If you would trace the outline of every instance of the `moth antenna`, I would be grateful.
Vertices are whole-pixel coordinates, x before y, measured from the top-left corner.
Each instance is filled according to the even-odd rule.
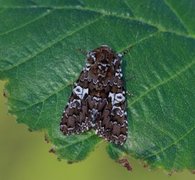
[[[133,46],[132,45],[126,49],[121,53],[122,57],[123,57],[129,53]]]
[[[82,54],[86,56],[88,53],[89,52],[83,49],[79,48],[77,50]]]

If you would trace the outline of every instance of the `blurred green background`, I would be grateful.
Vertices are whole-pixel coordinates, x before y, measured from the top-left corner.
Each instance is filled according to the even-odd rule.
[[[75,179],[86,180],[105,180],[109,179],[116,180],[120,179],[123,180],[131,179],[136,180],[157,180],[185,180],[183,179],[191,180],[195,180],[195,175],[186,170],[178,173],[174,173],[170,176],[164,170],[160,169],[151,171],[143,167],[139,161],[132,158],[130,160],[133,170],[132,172],[128,172],[127,170],[110,159],[105,150],[105,144],[101,144],[86,160],[78,163],[69,165],[64,161],[58,161],[56,156],[48,152],[51,146],[44,141],[44,132],[34,132],[32,133],[28,131],[27,126],[16,123],[15,117],[8,115],[8,109],[6,103],[7,99],[3,96],[4,82],[0,81],[0,180],[22,180],[26,179],[31,180],[39,180],[48,179],[46,180],[60,179],[77,180]]]

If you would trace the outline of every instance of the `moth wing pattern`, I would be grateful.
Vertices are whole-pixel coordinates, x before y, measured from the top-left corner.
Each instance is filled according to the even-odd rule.
[[[97,134],[103,137],[107,140],[116,144],[122,144],[126,141],[127,137],[127,127],[128,125],[127,120],[126,105],[125,92],[122,77],[121,68],[120,65],[116,71],[115,76],[113,79],[113,83],[111,83],[111,87],[107,100],[108,100],[107,104],[103,110],[102,113],[101,117],[97,122],[97,126],[96,130]]]
[[[88,91],[87,84],[82,81],[82,77],[84,77],[86,76],[86,72],[83,70],[80,75],[80,77],[75,84],[72,93],[70,97],[67,105],[63,113],[60,125],[60,129],[63,133],[65,135],[78,134],[88,130],[89,129],[88,122],[88,110],[86,102],[88,102],[86,100],[88,96]]]
[[[64,135],[78,134],[87,130],[94,129],[97,134],[110,142],[122,145],[126,141],[127,137],[128,126],[127,121],[126,104],[124,84],[123,85],[121,64],[122,60],[122,55],[116,53],[110,48],[106,45],[102,45],[87,54],[87,62],[85,67],[81,73],[74,87],[68,103],[63,113],[60,125],[60,129]]]

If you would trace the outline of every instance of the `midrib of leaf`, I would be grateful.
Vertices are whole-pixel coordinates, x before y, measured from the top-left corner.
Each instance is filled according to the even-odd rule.
[[[102,9],[97,9],[89,7],[75,6],[45,6],[42,5],[38,6],[15,6],[11,7],[11,6],[8,7],[4,6],[0,8],[11,9],[28,9],[45,8],[59,10],[65,9],[74,10],[90,11],[94,12],[99,13],[105,16],[112,16],[117,18],[127,19],[140,22],[156,28],[160,31],[164,32],[168,32],[176,34],[184,37],[189,38],[189,37],[194,39],[195,37],[194,35],[190,34],[186,34],[173,30],[168,30],[164,28],[164,27],[159,24],[153,24],[150,20],[150,22],[147,21],[142,18],[136,17],[125,16],[124,14],[120,14],[117,12],[111,11],[113,12],[107,12],[106,10]],[[175,16],[177,17],[180,22],[182,20],[178,17],[180,16]],[[175,12],[171,11],[175,14]],[[128,7],[130,8],[129,5]]]

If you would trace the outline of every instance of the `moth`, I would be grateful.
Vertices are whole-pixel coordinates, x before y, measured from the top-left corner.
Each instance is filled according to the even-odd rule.
[[[60,129],[63,133],[65,135],[79,134],[89,130],[94,129],[96,134],[110,142],[116,144],[123,145],[127,138],[128,124],[127,119],[126,104],[125,91],[123,82],[122,77],[122,71],[121,67],[122,59],[122,54],[118,54],[113,51],[109,46],[105,45],[101,45],[101,46],[87,53],[86,64],[78,79],[75,84],[67,105],[64,110],[60,124]]]

